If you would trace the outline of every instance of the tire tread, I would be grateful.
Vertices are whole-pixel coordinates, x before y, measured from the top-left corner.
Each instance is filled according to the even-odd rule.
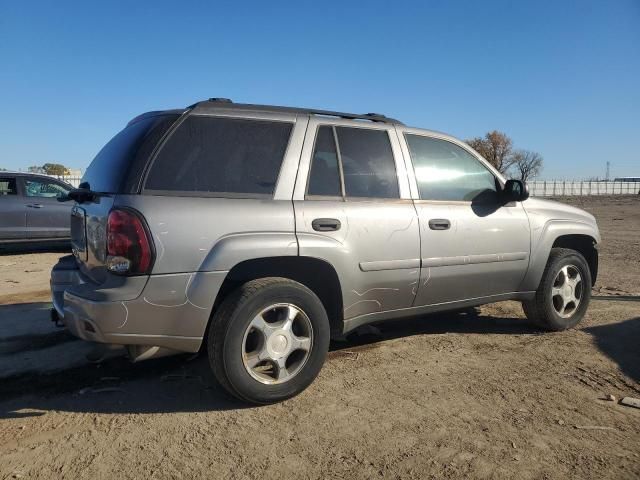
[[[550,272],[553,271],[561,260],[570,256],[577,256],[581,261],[583,266],[587,267],[583,273],[587,277],[583,280],[588,288],[584,294],[583,301],[588,305],[590,297],[591,279],[586,260],[584,258],[581,253],[575,250],[566,248],[552,248],[539,285],[532,300],[522,302],[523,309],[526,317],[540,328],[550,331],[561,331],[572,327],[579,323],[584,315],[584,312],[578,315],[577,320],[573,320],[566,325],[560,325],[547,310],[547,297],[550,286],[549,283],[554,280],[550,277]]]
[[[227,391],[240,400],[251,403],[273,403],[267,401],[261,402],[253,398],[248,398],[235,388],[233,384],[229,379],[224,361],[224,341],[236,315],[237,311],[260,291],[268,287],[281,286],[304,290],[311,293],[305,286],[288,278],[278,277],[267,277],[253,280],[243,284],[225,298],[212,317],[207,342],[209,362],[216,380]]]

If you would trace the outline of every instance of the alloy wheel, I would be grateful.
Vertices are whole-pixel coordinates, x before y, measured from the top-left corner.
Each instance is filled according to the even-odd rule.
[[[278,384],[288,381],[299,373],[309,358],[313,342],[313,330],[310,319],[303,310],[293,304],[285,303],[278,303],[264,309],[254,317],[245,332],[243,342],[242,358],[245,369],[255,380],[265,384]]]

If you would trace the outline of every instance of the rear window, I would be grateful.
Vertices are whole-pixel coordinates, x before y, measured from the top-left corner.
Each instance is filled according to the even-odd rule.
[[[282,122],[200,116],[192,115],[186,119],[171,136],[160,151],[151,168],[145,186],[145,191],[179,192],[193,195],[247,197],[273,195],[282,162],[292,129],[292,123]]]
[[[16,182],[15,178],[0,178],[0,196],[15,195],[17,194]]]
[[[137,179],[127,179],[128,174],[139,176],[146,161],[157,143],[179,116],[175,114],[168,114],[143,118],[128,126],[111,139],[100,151],[93,160],[82,178],[82,182],[88,182],[90,189],[97,192],[114,193],[119,193],[124,183],[137,183]]]

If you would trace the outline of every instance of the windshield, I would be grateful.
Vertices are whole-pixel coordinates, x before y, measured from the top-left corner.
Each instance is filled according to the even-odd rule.
[[[127,126],[108,142],[100,151],[93,160],[82,178],[82,182],[87,182],[92,191],[104,193],[119,193],[125,177],[133,171],[141,171],[140,164],[144,164],[151,153],[155,145],[178,117],[177,113],[147,117]]]

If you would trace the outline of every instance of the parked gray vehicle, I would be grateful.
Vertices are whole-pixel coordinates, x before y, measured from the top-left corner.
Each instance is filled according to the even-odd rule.
[[[73,187],[66,183],[47,176],[27,173],[0,172],[0,245],[33,244],[68,242],[70,238],[70,216],[71,206],[67,203],[59,203],[58,198],[65,197]]]
[[[125,345],[133,360],[206,348],[215,377],[232,394],[250,403],[276,402],[298,394],[314,380],[323,365],[331,337],[344,335],[357,327],[379,321],[422,316],[427,313],[464,308],[504,300],[521,300],[528,318],[547,330],[562,330],[575,326],[584,316],[597,274],[599,233],[593,215],[559,203],[530,198],[524,183],[506,179],[466,144],[442,133],[403,126],[399,121],[376,114],[359,115],[318,110],[238,104],[222,99],[209,99],[185,109],[146,113],[132,120],[93,160],[79,189],[73,191],[72,238],[73,256],[64,257],[52,271],[51,283],[55,313],[74,334],[88,341]]]

